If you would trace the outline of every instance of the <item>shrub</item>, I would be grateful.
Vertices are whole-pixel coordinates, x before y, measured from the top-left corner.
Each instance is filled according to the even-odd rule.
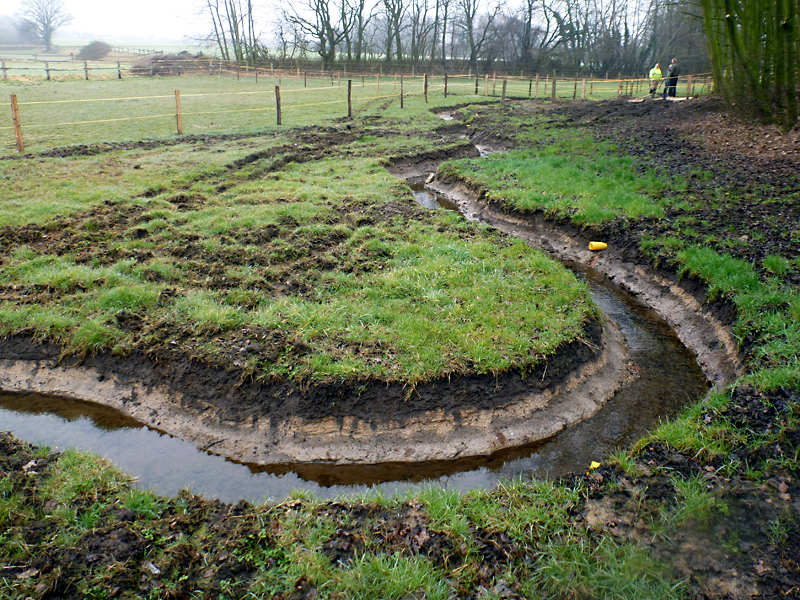
[[[99,60],[103,58],[111,52],[112,48],[109,44],[101,41],[94,41],[81,48],[77,56],[77,59],[82,60]]]

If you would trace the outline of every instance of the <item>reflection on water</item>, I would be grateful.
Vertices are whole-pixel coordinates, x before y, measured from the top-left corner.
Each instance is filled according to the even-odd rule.
[[[425,177],[407,179],[407,181],[414,197],[417,202],[424,207],[432,210],[443,209],[455,211],[459,210],[458,206],[454,203],[446,198],[430,191],[425,188]]]
[[[549,441],[500,452],[493,456],[416,464],[395,463],[367,466],[298,465],[243,465],[197,449],[193,445],[143,426],[113,410],[85,402],[27,394],[0,394],[0,428],[28,441],[57,448],[75,447],[105,456],[138,479],[139,485],[169,495],[183,488],[231,503],[243,498],[254,502],[266,499],[282,500],[295,488],[309,491],[322,498],[366,490],[368,486],[379,486],[385,493],[398,492],[425,480],[463,490],[493,487],[500,479],[521,475],[548,477],[586,469],[589,463],[618,447],[632,443],[661,419],[674,415],[680,408],[704,395],[708,385],[692,354],[682,345],[665,322],[602,277],[586,270],[578,274],[588,282],[595,302],[619,325],[627,340],[638,377],[615,395],[595,417],[568,429]]]

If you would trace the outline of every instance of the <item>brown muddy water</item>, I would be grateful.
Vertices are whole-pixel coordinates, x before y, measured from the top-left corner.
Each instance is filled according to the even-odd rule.
[[[681,343],[666,323],[634,298],[588,268],[568,264],[587,282],[597,305],[620,326],[630,348],[630,355],[638,377],[618,392],[596,416],[565,431],[549,441],[501,452],[496,455],[418,464],[383,464],[370,466],[278,465],[268,467],[237,463],[145,426],[109,408],[79,401],[37,395],[0,393],[0,430],[13,432],[18,438],[57,449],[73,447],[103,455],[137,479],[137,485],[169,496],[186,487],[195,493],[229,502],[245,499],[253,502],[284,500],[293,489],[303,489],[321,498],[365,491],[371,487],[379,487],[383,493],[400,492],[421,482],[463,490],[494,487],[499,480],[522,475],[549,477],[586,469],[590,463],[616,448],[630,444],[663,419],[674,415],[684,406],[704,395],[709,386],[693,355]]]

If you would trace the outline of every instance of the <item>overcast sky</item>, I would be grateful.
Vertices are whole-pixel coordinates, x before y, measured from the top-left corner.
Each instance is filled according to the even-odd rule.
[[[63,0],[64,7],[73,17],[71,24],[58,30],[55,36],[56,40],[67,37],[89,41],[97,39],[108,42],[123,41],[135,38],[143,40],[183,42],[189,37],[205,33],[204,20],[196,15],[199,0]],[[13,15],[19,11],[22,0],[0,0],[0,14]]]

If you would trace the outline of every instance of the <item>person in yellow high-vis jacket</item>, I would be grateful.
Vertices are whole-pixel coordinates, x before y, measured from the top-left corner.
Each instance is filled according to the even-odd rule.
[[[655,97],[656,92],[660,82],[662,79],[662,72],[659,63],[656,63],[654,67],[649,71],[650,87],[649,94],[650,92],[651,97]]]

